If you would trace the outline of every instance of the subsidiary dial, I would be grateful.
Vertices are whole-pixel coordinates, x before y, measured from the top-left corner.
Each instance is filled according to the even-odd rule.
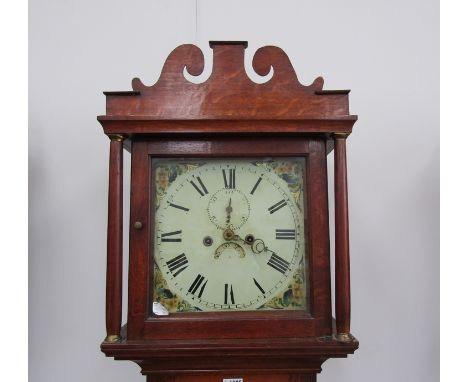
[[[236,189],[221,189],[212,196],[209,201],[207,210],[210,221],[219,229],[225,229],[229,227],[235,230],[243,226],[250,216],[250,205],[248,200],[244,193]]]

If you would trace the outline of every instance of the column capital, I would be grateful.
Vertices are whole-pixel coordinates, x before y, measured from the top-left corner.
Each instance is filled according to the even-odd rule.
[[[336,132],[332,134],[334,139],[345,139],[351,134],[349,133]]]
[[[112,140],[118,141],[120,142],[124,140],[125,138],[125,136],[120,134],[107,134],[107,135],[111,141]]]

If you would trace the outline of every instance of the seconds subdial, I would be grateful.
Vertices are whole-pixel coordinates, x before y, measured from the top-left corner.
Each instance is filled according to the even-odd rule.
[[[250,205],[248,200],[244,193],[236,189],[220,189],[210,198],[207,209],[209,218],[212,223],[215,224],[218,229],[223,229],[230,227],[235,230],[243,226],[247,221],[250,215]]]

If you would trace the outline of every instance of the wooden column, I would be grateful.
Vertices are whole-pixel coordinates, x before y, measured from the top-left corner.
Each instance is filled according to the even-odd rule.
[[[107,247],[107,267],[106,290],[106,328],[107,334],[105,342],[118,342],[122,339],[120,334],[122,317],[122,245],[123,217],[123,137],[119,135],[109,135],[110,140],[109,177],[108,204],[108,224]]]
[[[350,333],[350,314],[351,310],[350,295],[350,271],[349,248],[348,200],[347,179],[346,142],[347,134],[336,133],[334,136],[334,167],[335,209],[335,305],[336,323],[337,339],[341,341],[349,341],[353,339]]]

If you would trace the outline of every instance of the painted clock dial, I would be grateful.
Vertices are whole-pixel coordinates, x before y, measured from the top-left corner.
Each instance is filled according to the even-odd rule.
[[[154,221],[153,252],[154,256],[153,301],[162,305],[170,312],[199,311],[290,309],[306,309],[305,253],[303,185],[304,162],[302,158],[226,159],[205,160],[165,159],[153,159]]]

